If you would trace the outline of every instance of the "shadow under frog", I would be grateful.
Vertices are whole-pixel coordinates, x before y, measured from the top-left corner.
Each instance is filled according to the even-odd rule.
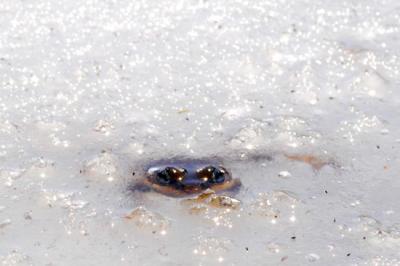
[[[233,178],[231,173],[223,166],[221,161],[217,159],[173,159],[169,160],[156,161],[144,167],[143,176],[138,179],[134,184],[130,186],[130,190],[134,192],[147,192],[154,191],[172,197],[182,197],[199,194],[209,189],[217,193],[222,192],[236,192],[241,188],[241,183],[239,179]]]

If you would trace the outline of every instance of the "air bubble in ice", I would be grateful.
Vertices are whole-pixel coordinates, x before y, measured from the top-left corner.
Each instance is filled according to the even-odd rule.
[[[268,124],[262,121],[251,120],[249,125],[247,125],[241,128],[234,137],[230,139],[228,143],[232,148],[236,148],[253,149],[261,145],[265,145],[269,143],[268,139],[265,135],[265,128]]]
[[[306,255],[306,259],[310,262],[314,262],[320,259],[320,256],[314,253],[310,253]]]
[[[42,157],[38,157],[40,158],[34,158],[32,161],[32,167],[39,168],[50,168],[55,166],[55,162],[52,160],[46,159]]]
[[[0,264],[3,265],[11,266],[16,265],[14,266],[34,265],[32,264],[32,260],[29,256],[22,254],[19,252],[15,250],[12,251],[12,252],[7,255],[1,256],[0,254]]]
[[[298,197],[295,193],[289,191],[283,190],[274,190],[271,195],[273,200],[281,202],[286,202],[292,204],[299,202]]]
[[[400,239],[400,223],[396,223],[394,224],[387,229],[387,232],[389,236],[395,239]]]
[[[382,226],[382,225],[379,221],[374,218],[367,215],[362,215],[360,216],[359,217],[359,224],[364,232],[376,232],[381,230]]]
[[[11,220],[10,219],[6,219],[0,222],[0,229],[1,229],[11,224]]]
[[[88,202],[80,199],[76,199],[77,195],[76,193],[72,192],[44,192],[44,196],[49,206],[59,206],[63,208],[65,208],[71,211],[85,208],[88,204]]]
[[[24,174],[24,176],[35,177],[39,177],[44,178],[50,176],[53,172],[55,168],[55,162],[41,157],[37,158],[34,158],[31,162],[31,166],[29,167],[28,168]]]
[[[276,224],[277,222],[276,218],[285,218],[286,221],[295,222],[297,219],[295,209],[299,202],[300,202],[297,198],[292,192],[281,190],[277,190],[269,193],[260,193],[256,199],[251,205],[253,211],[260,216],[264,216],[272,218],[271,223]]]
[[[21,176],[25,170],[21,169],[1,169],[0,172],[0,180],[4,181],[4,184],[8,187],[12,186],[15,180],[21,177]]]
[[[107,152],[102,153],[91,160],[87,161],[84,165],[83,170],[82,172],[87,175],[91,177],[102,179],[104,178],[108,181],[110,182],[114,180],[117,175],[117,162],[113,155]]]
[[[380,131],[380,132],[382,135],[386,135],[389,134],[389,130],[385,128]]]
[[[145,229],[152,231],[156,231],[162,235],[166,234],[168,228],[170,223],[168,219],[164,218],[161,214],[147,210],[145,207],[141,206],[136,208],[126,215],[125,218],[133,222],[136,226],[140,228]]]
[[[400,264],[400,259],[398,258],[390,258],[382,256],[377,256],[372,259],[367,261],[363,264],[361,265],[370,266],[370,265],[377,266],[399,266]]]
[[[114,129],[114,125],[107,121],[103,120],[98,120],[94,128],[93,129],[94,131],[99,132],[107,136],[110,135],[111,131]]]
[[[285,178],[283,179],[291,177],[291,173],[287,171],[282,171],[278,173],[278,177]]]
[[[81,209],[82,209],[88,205],[88,202],[86,201],[81,200],[77,200],[66,199],[63,203],[63,207],[74,210]]]
[[[219,258],[232,248],[232,241],[227,239],[221,238],[207,237],[203,236],[199,236],[197,239],[198,244],[197,245],[193,250],[194,255],[207,256],[212,256],[218,259]]]
[[[267,250],[272,253],[281,253],[283,248],[285,248],[283,244],[278,243],[274,242],[271,242],[267,244]]]

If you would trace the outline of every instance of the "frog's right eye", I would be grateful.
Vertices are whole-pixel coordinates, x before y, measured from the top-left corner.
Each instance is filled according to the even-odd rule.
[[[164,170],[157,172],[156,175],[157,182],[163,185],[166,185],[170,183],[172,179],[171,178],[171,177],[165,169]]]
[[[157,182],[162,185],[166,185],[182,181],[187,170],[178,168],[171,167],[167,167],[162,170],[158,171],[156,174]]]
[[[224,182],[225,182],[226,177],[227,173],[225,169],[221,167],[207,166],[209,167],[206,167],[197,171],[199,178],[200,178],[205,182],[211,183],[212,184],[220,184]]]

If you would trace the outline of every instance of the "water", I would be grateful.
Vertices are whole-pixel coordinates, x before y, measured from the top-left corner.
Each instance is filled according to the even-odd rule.
[[[65,1],[24,1],[5,0],[0,3],[0,259],[3,265],[304,265],[400,265],[399,188],[400,105],[399,55],[400,7],[397,1],[259,1]],[[151,193],[132,195],[127,188],[143,165],[154,160],[173,157],[206,157],[218,155],[244,186],[233,198],[241,202],[239,206],[218,208],[207,203],[195,203]]]

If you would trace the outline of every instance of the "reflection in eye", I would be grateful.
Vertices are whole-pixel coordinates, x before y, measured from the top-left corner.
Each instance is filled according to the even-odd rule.
[[[222,168],[218,168],[211,166],[210,166],[197,171],[200,179],[201,178],[204,182],[217,183],[222,183],[225,181],[225,177],[226,171]]]
[[[212,173],[212,178],[211,180],[215,183],[223,183],[225,180],[225,170],[221,169],[218,169],[216,167]]]
[[[176,182],[181,182],[184,178],[185,175],[187,171],[185,169],[181,168],[170,167],[166,167],[166,168],[160,171],[156,174],[158,182],[163,185],[167,185]]]
[[[167,170],[165,169],[161,171],[156,173],[157,181],[161,184],[162,184],[166,185],[170,183],[172,179],[171,178],[168,172],[169,171],[165,171]]]

